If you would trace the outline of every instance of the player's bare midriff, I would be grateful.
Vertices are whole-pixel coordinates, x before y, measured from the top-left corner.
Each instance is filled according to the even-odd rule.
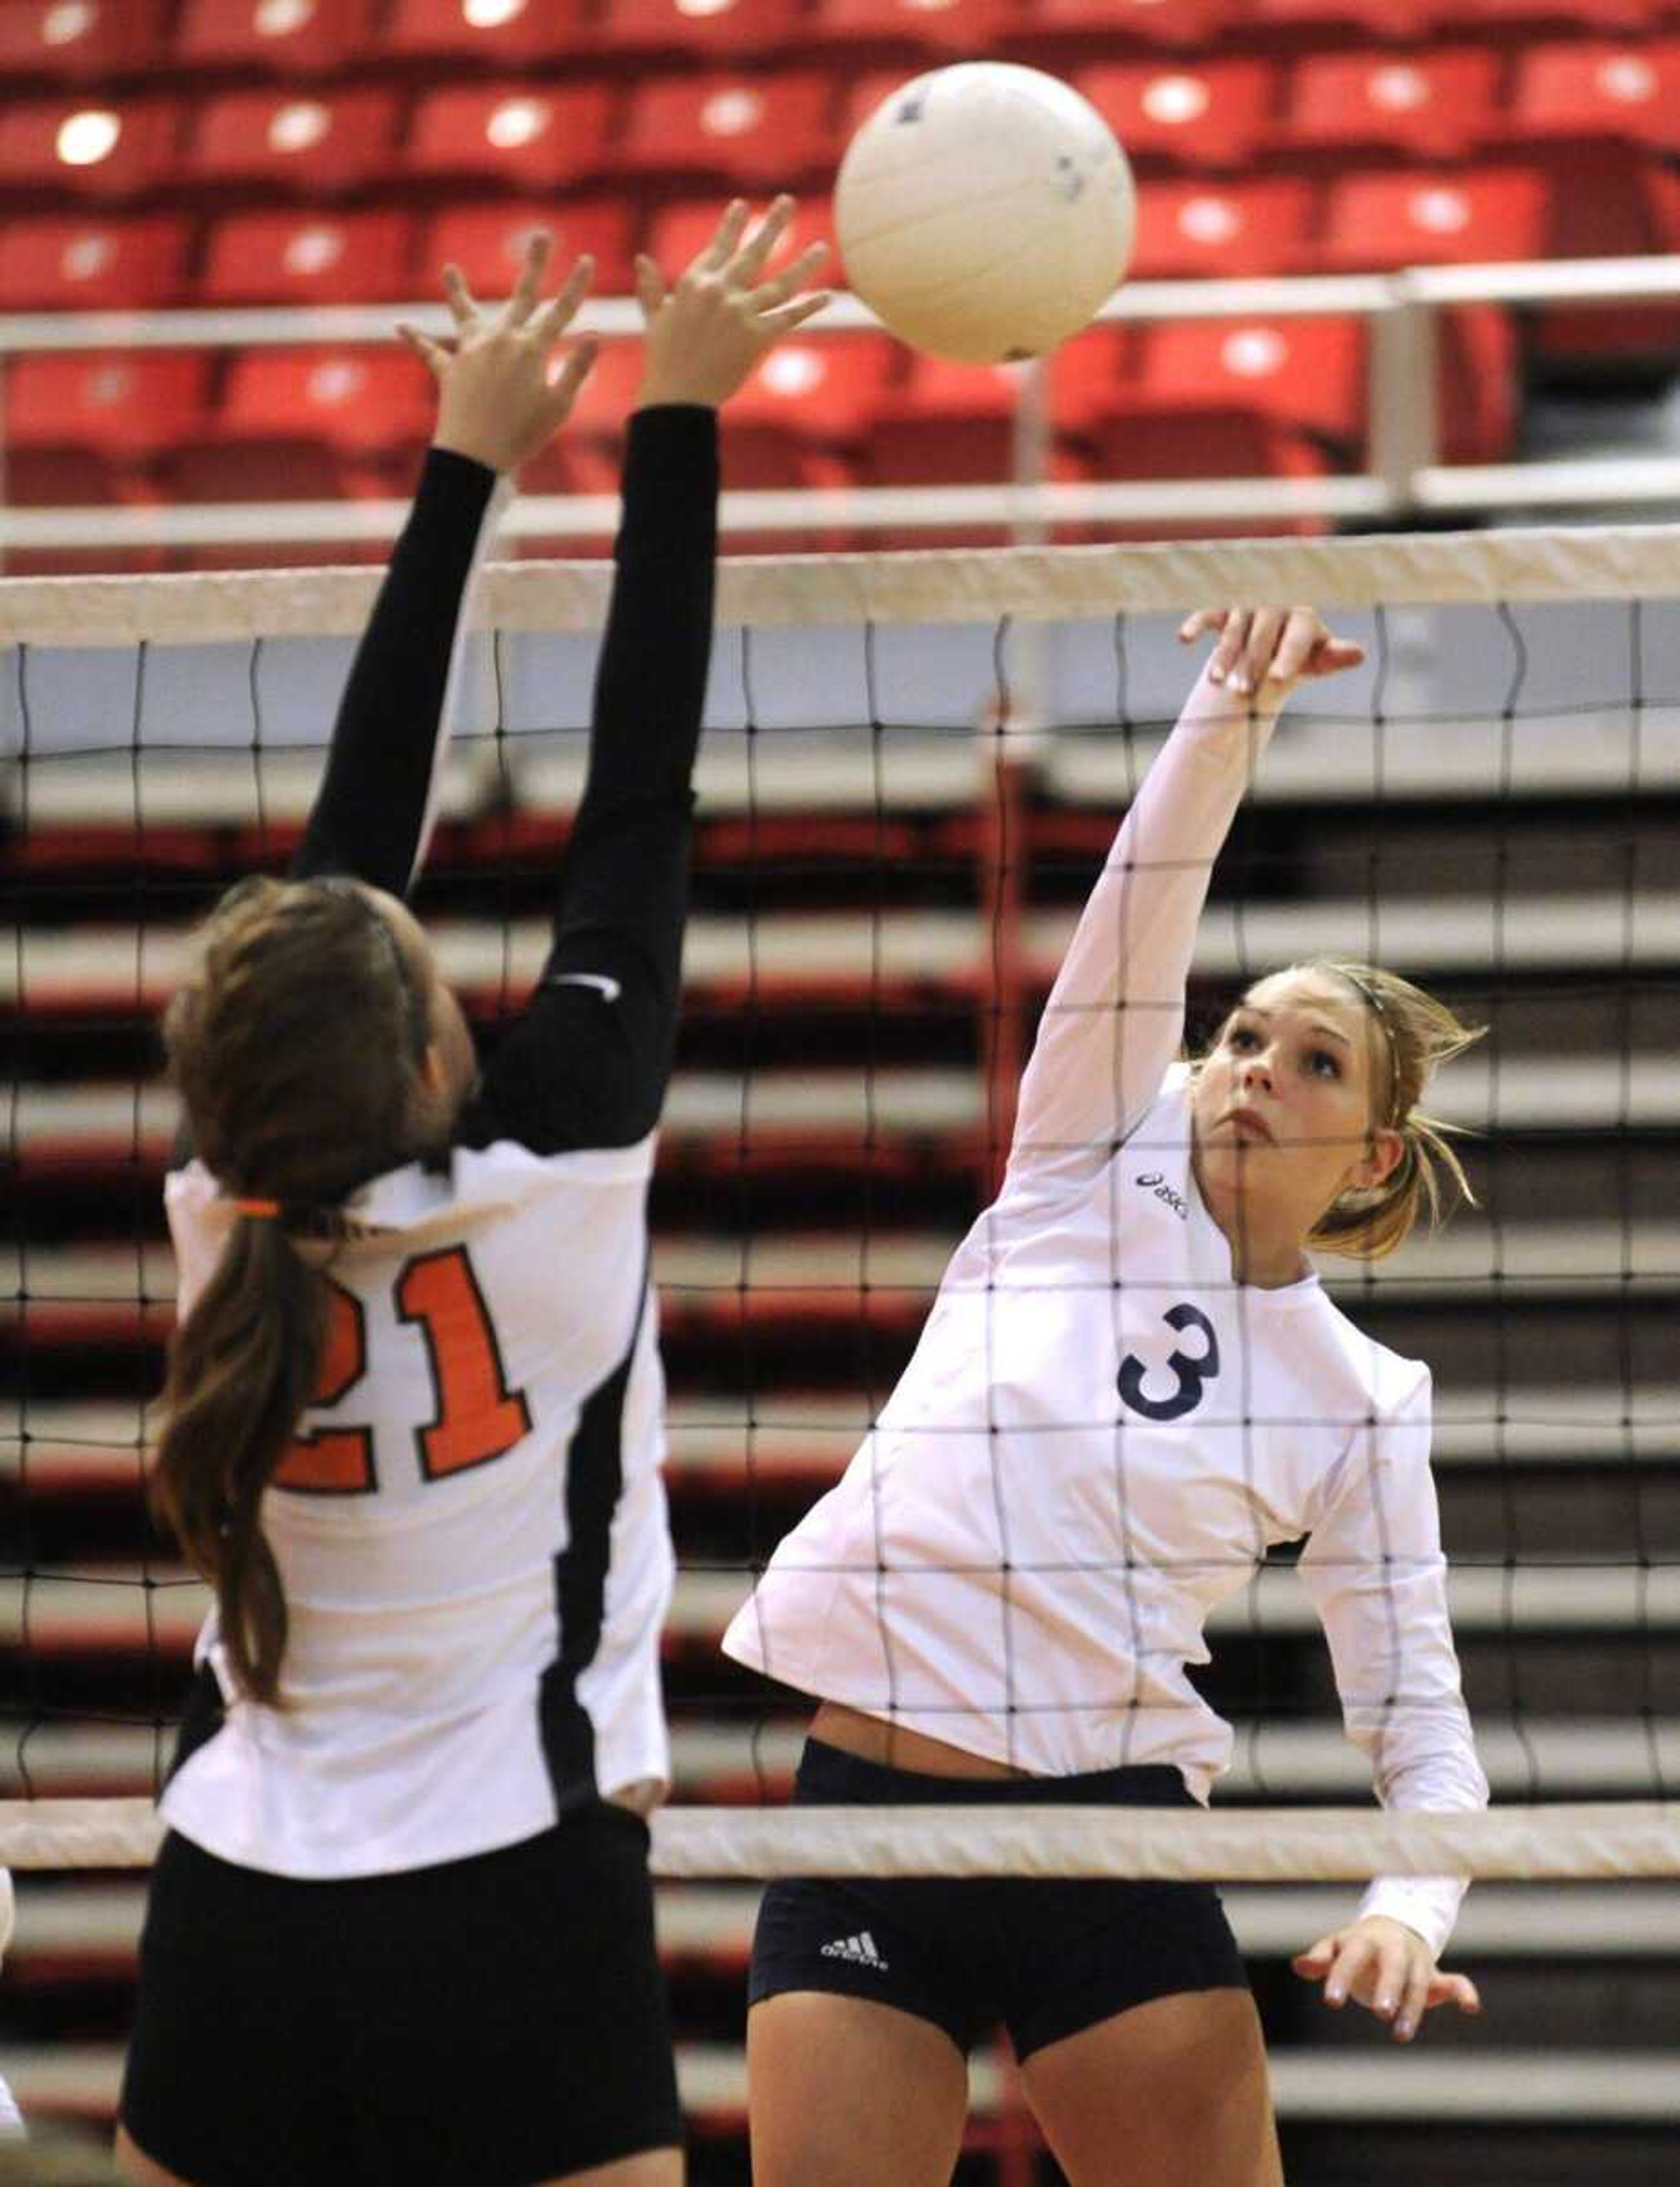
[[[809,1737],[864,1760],[914,1773],[958,1778],[995,1779],[1024,1777],[1031,1774],[966,1751],[908,1729],[877,1719],[836,1702],[823,1702],[809,1725]]]

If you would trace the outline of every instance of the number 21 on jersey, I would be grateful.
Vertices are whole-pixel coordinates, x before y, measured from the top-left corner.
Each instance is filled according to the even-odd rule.
[[[530,1414],[523,1393],[508,1388],[492,1324],[466,1251],[459,1245],[411,1258],[398,1275],[394,1292],[398,1317],[422,1335],[430,1374],[433,1418],[414,1430],[420,1473],[426,1481],[441,1480],[504,1456],[530,1430]],[[273,1486],[301,1493],[359,1495],[377,1487],[372,1425],[345,1425],[299,1435],[273,1476]],[[363,1307],[352,1293],[329,1278],[328,1328],[312,1405],[335,1405],[348,1396],[368,1369]]]

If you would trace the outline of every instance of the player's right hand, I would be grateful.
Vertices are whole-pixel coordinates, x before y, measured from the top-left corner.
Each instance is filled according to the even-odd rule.
[[[635,407],[672,403],[716,407],[733,395],[780,337],[810,318],[830,300],[827,292],[798,294],[826,254],[825,244],[811,244],[774,275],[764,271],[794,216],[795,201],[781,195],[749,236],[746,201],[732,201],[711,240],[671,288],[651,259],[639,255],[636,262],[637,293],[646,327],[643,374]]]
[[[1312,607],[1284,610],[1204,609],[1188,617],[1177,632],[1181,643],[1189,643],[1207,632],[1216,633],[1217,641],[1207,670],[1210,680],[1241,694],[1259,691],[1263,684],[1273,696],[1303,679],[1324,677],[1358,666],[1365,658],[1364,648],[1356,642],[1337,638]]]
[[[552,237],[539,230],[530,238],[516,286],[504,306],[492,316],[480,309],[456,266],[445,267],[445,298],[457,328],[454,335],[439,341],[404,323],[396,331],[433,372],[441,390],[433,445],[467,456],[499,472],[514,469],[542,448],[567,417],[598,351],[594,340],[587,338],[572,347],[554,379],[549,378],[549,362],[559,340],[582,303],[593,273],[593,260],[580,257],[557,295],[539,308],[539,298],[552,248]]]

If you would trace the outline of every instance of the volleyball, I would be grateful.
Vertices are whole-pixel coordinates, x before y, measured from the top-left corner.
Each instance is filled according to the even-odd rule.
[[[915,77],[885,99],[854,136],[840,167],[835,195],[836,234],[851,286],[891,330],[913,346],[953,361],[994,363],[1038,356],[1085,327],[1124,277],[1137,222],[1130,165],[1106,122],[1087,99],[1053,76],[1014,64],[958,64]]]

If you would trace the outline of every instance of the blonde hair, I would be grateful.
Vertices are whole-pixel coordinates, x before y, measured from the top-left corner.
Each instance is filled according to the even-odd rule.
[[[1486,1027],[1467,1026],[1442,1002],[1396,974],[1353,959],[1328,954],[1304,960],[1285,970],[1329,975],[1352,989],[1363,1003],[1372,1025],[1373,1128],[1396,1131],[1403,1143],[1401,1157],[1390,1174],[1377,1185],[1350,1189],[1331,1203],[1307,1236],[1308,1247],[1369,1262],[1384,1257],[1402,1245],[1422,1216],[1433,1231],[1458,1199],[1474,1206],[1476,1198],[1448,1136],[1458,1129],[1417,1106],[1435,1071],[1482,1037]]]

